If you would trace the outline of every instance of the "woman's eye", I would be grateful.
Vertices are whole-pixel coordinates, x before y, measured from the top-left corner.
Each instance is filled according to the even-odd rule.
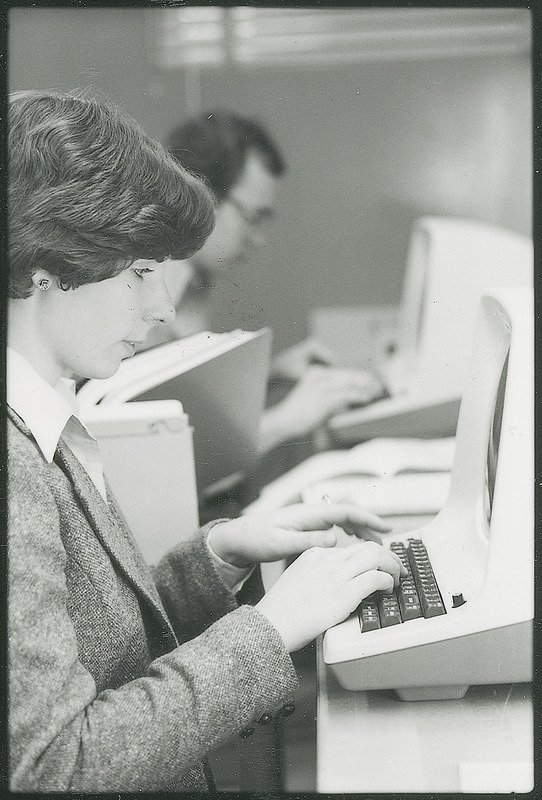
[[[147,267],[143,268],[134,268],[134,270],[133,270],[138,277],[142,278],[144,274],[152,273],[154,271],[153,270]]]

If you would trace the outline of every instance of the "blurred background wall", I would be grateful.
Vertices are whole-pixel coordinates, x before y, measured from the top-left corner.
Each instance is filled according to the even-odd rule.
[[[528,11],[520,9],[514,42],[498,46],[501,27],[491,48],[475,42],[463,53],[453,54],[445,48],[368,58],[360,45],[359,57],[315,59],[299,63],[241,63],[230,60],[214,65],[165,65],[158,55],[163,9],[121,8],[13,8],[8,11],[9,89],[90,87],[125,107],[150,134],[162,139],[170,127],[194,111],[222,108],[260,119],[281,146],[288,161],[288,172],[281,182],[279,211],[265,249],[247,265],[231,271],[214,309],[215,330],[271,324],[278,349],[304,337],[307,313],[315,306],[395,303],[399,300],[410,230],[415,218],[426,213],[472,217],[531,234],[532,114]],[[401,39],[400,26],[394,26],[394,35]],[[405,30],[405,42],[414,33]]]

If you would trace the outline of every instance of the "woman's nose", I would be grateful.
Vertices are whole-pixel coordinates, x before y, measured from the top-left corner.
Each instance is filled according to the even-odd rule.
[[[147,306],[144,317],[146,322],[163,323],[168,323],[173,321],[176,313],[175,308],[170,295],[165,285],[154,292]]]

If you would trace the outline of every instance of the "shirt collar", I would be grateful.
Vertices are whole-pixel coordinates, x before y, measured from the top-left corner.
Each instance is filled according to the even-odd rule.
[[[66,424],[70,417],[78,414],[78,404],[75,395],[75,382],[63,377],[55,387],[50,386],[35,370],[23,356],[12,348],[7,347],[7,403],[24,421],[30,430],[46,460],[52,462],[59,439]]]

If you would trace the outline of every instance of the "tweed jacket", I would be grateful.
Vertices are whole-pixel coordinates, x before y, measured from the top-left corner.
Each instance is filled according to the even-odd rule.
[[[215,747],[266,713],[273,713],[292,696],[296,686],[295,670],[278,633],[254,607],[240,606],[219,577],[205,545],[206,527],[178,546],[150,574],[114,502],[106,503],[77,459],[61,438],[53,463],[47,463],[22,420],[8,408],[9,574],[9,675],[10,785],[12,790],[42,792],[199,791],[208,789],[201,761]]]

